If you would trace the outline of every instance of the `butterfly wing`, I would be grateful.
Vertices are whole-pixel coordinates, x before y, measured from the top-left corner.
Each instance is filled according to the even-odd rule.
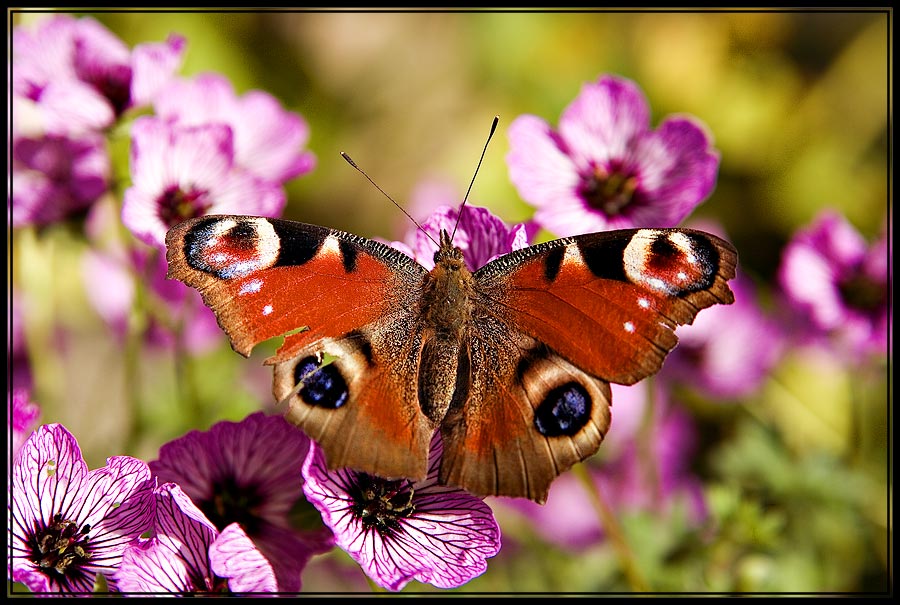
[[[609,381],[629,385],[656,372],[677,341],[673,328],[692,321],[698,311],[717,303],[730,304],[734,298],[726,282],[735,275],[736,253],[730,244],[710,234],[689,230],[640,229],[591,234],[549,242],[502,256],[476,272],[475,319],[470,337],[472,352],[469,393],[464,403],[449,411],[443,423],[444,457],[441,479],[478,493],[523,496],[542,502],[554,477],[597,450],[609,425]],[[491,335],[509,334],[503,343]]]
[[[275,365],[274,397],[289,401],[288,417],[323,447],[330,466],[362,466],[386,476],[424,477],[433,425],[417,406],[415,382],[403,378],[416,375],[410,365],[417,357],[414,315],[425,271],[416,261],[383,244],[334,230],[286,220],[236,216],[209,216],[182,222],[167,234],[169,276],[197,289],[238,352],[246,356],[258,342],[285,335],[284,344],[267,363]]]

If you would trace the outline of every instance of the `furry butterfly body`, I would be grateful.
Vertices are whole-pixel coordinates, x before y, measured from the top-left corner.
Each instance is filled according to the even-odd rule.
[[[555,476],[596,452],[610,425],[610,382],[631,384],[656,372],[677,341],[673,328],[691,321],[702,308],[734,301],[727,283],[735,274],[736,253],[730,244],[710,234],[686,229],[640,229],[588,234],[536,245],[495,259],[472,274],[445,232],[430,272],[406,255],[378,242],[322,227],[284,220],[236,216],[210,216],[189,220],[171,229],[167,238],[169,275],[199,290],[238,352],[246,356],[257,343],[284,334],[284,344],[266,363],[274,365],[274,396],[288,402],[287,418],[322,446],[330,468],[349,467],[385,477],[425,478],[431,436],[439,430],[444,447],[440,480],[478,494],[526,497],[542,503]]]

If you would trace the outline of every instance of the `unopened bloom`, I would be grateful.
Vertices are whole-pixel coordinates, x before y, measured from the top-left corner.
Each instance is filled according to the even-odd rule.
[[[313,443],[304,466],[304,490],[310,502],[320,511],[325,522],[334,532],[335,543],[352,557],[372,580],[391,591],[401,590],[411,579],[443,588],[457,587],[486,571],[486,559],[496,555],[500,548],[500,531],[490,508],[482,500],[458,488],[438,485],[438,473],[442,448],[437,437],[432,445],[428,475],[423,481],[390,480],[347,469],[328,471],[322,450]]]
[[[303,478],[301,470],[310,442],[306,435],[279,416],[269,416],[257,411],[240,422],[219,422],[205,432],[195,430],[162,446],[158,460],[151,462],[150,467],[161,483],[176,482],[216,528],[223,533],[231,523],[237,523],[271,565],[281,591],[296,592],[301,588],[301,572],[311,557],[331,549],[333,544],[331,534],[320,522],[314,529],[298,529],[292,526],[289,516],[295,507],[307,505],[302,490]]]
[[[89,471],[76,440],[61,424],[40,426],[24,444],[13,465],[11,498],[8,511],[9,579],[23,584],[36,593],[91,593],[98,573],[104,575],[115,590],[112,577],[122,560],[122,554],[129,543],[151,527],[153,518],[153,482],[145,462],[126,456],[108,457],[107,466]]]
[[[510,150],[507,159],[511,180],[523,199],[537,208],[534,221],[558,236],[635,227],[674,227],[711,193],[716,181],[719,157],[702,125],[690,117],[668,117],[654,130],[650,129],[648,104],[637,85],[628,80],[608,75],[583,86],[580,95],[563,111],[557,131],[537,116],[525,115],[516,118],[509,128]]]

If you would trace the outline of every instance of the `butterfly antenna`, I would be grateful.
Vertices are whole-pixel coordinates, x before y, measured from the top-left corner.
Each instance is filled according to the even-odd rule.
[[[495,116],[492,122],[491,129],[486,141],[480,158],[467,191],[460,206],[457,218],[456,223],[449,239],[452,241],[459,224],[464,208],[478,172],[485,156],[488,145],[496,130],[499,120],[499,116]]]
[[[428,237],[433,242],[439,247],[439,245],[426,230],[424,230],[420,224],[398,203],[387,193],[363,170],[357,165],[347,153],[341,151],[340,154],[349,164],[359,172],[379,191],[388,199],[416,225],[418,229]]]

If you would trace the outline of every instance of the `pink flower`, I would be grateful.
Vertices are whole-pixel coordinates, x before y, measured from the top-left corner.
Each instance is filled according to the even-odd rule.
[[[30,394],[27,389],[14,389],[9,394],[10,401],[8,407],[8,435],[11,439],[10,450],[14,458],[35,427],[40,414],[40,409],[37,404],[31,401]]]
[[[124,592],[185,594],[275,592],[278,586],[272,568],[238,523],[231,523],[220,532],[192,502],[175,483],[166,483],[155,490],[156,512],[153,536],[134,543],[125,550],[122,562],[116,574],[117,586]]]
[[[528,246],[530,239],[536,230],[533,226],[522,224],[509,227],[487,209],[466,204],[462,209],[462,217],[457,221],[459,210],[443,205],[436,208],[433,212],[422,224],[424,231],[416,230],[407,237],[409,244],[402,242],[391,242],[392,246],[412,257],[428,269],[434,268],[434,254],[438,248],[437,243],[442,229],[453,235],[453,244],[462,250],[465,262],[470,271],[474,271],[496,257]]]
[[[887,354],[890,317],[888,304],[890,272],[886,235],[870,245],[844,217],[833,211],[825,211],[807,228],[799,231],[784,250],[778,277],[780,285],[797,315],[795,325],[799,326],[798,336],[805,338],[830,341],[835,351],[852,359],[858,359],[868,354]]]
[[[511,150],[507,157],[511,180],[523,199],[536,207],[535,222],[559,236],[633,227],[674,227],[711,193],[716,181],[719,158],[701,124],[688,117],[668,117],[655,131],[649,128],[649,107],[638,86],[629,80],[603,75],[598,82],[586,84],[579,95],[563,112],[558,130],[553,130],[543,119],[530,115],[519,116],[509,127]]]
[[[276,99],[266,92],[253,90],[238,98],[226,77],[214,74],[202,74],[190,80],[173,80],[166,87],[164,93],[157,97],[154,105],[158,115],[169,122],[184,126],[198,126],[206,124],[223,124],[231,130],[234,142],[234,163],[262,179],[279,184],[311,171],[315,164],[315,156],[304,149],[309,137],[309,127],[300,115],[284,110]]]
[[[110,177],[110,165],[105,143],[101,135],[90,133],[85,133],[76,138],[63,135],[41,135],[33,137],[14,137],[12,143],[12,171],[11,208],[12,226],[19,227],[30,225],[46,225],[83,213],[107,191]]]
[[[180,66],[185,43],[180,36],[170,36],[166,42],[139,45],[132,51],[119,39],[97,21],[89,17],[77,19],[68,15],[60,14],[41,21],[34,28],[16,27],[13,33],[13,56],[12,85],[14,94],[32,100],[39,105],[47,132],[55,134],[79,134],[85,131],[106,128],[127,109],[149,103],[165,82]]]
[[[284,192],[279,185],[258,178],[235,166],[233,139],[231,129],[223,124],[210,124],[199,126],[183,126],[152,117],[142,117],[135,121],[132,129],[131,172],[133,185],[125,191],[122,213],[123,223],[140,239],[146,243],[164,248],[167,229],[187,219],[207,214],[245,214],[265,216],[278,216],[286,203]]]
[[[107,466],[89,471],[75,438],[60,424],[40,426],[24,444],[13,464],[11,498],[8,512],[9,580],[24,583],[34,593],[91,593],[98,573],[109,579],[111,590],[116,588],[112,578],[120,563],[126,546],[151,527],[154,510],[153,483],[146,462],[121,455],[107,459]]]
[[[299,592],[301,585],[301,573],[311,556],[330,550],[333,543],[331,533],[318,521],[314,528],[299,530],[294,528],[289,517],[295,507],[309,505],[304,501],[302,468],[310,443],[306,435],[279,416],[267,416],[259,411],[238,422],[218,422],[208,432],[194,431],[162,446],[158,460],[151,462],[150,467],[160,482],[176,482],[216,529],[223,532],[233,523],[237,523],[273,569],[280,591]]]

